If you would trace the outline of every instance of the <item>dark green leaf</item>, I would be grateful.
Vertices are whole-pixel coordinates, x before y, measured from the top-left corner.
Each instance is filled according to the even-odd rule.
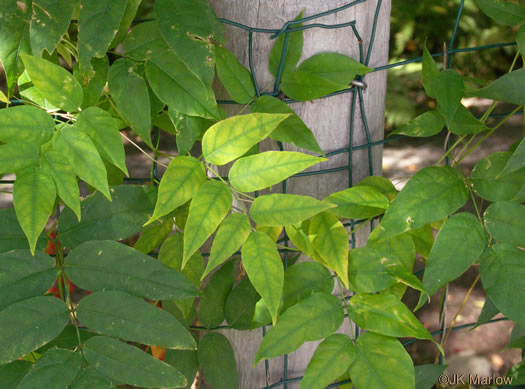
[[[320,292],[314,294],[290,308],[282,315],[276,325],[269,329],[262,341],[255,358],[254,366],[264,359],[268,359],[292,352],[305,342],[318,340],[327,337],[336,331],[342,323],[344,318],[343,308],[338,298],[328,294]]]
[[[238,380],[236,362],[232,346],[226,337],[219,333],[212,332],[205,335],[200,341],[198,351],[199,364],[203,371],[207,380],[214,389],[238,389]]]
[[[39,354],[43,354],[48,350],[52,348],[58,348],[62,349],[75,350],[79,345],[79,344],[83,345],[84,342],[94,336],[96,334],[85,329],[80,330],[77,336],[77,330],[75,326],[69,323],[57,337],[42,347],[38,348],[35,352]],[[79,340],[79,336],[80,334],[80,342]]]
[[[84,82],[77,63],[74,68],[74,77],[81,83],[84,97],[82,105],[82,109],[92,106],[97,104],[101,96],[107,81],[107,77],[109,68],[109,61],[107,55],[102,58],[96,58],[92,59],[91,63],[93,67],[92,77],[88,80]]]
[[[29,105],[12,107],[0,110],[0,142],[8,143],[15,142],[25,142],[37,145],[47,142],[52,137],[55,127],[54,119],[45,111],[34,106]]]
[[[290,143],[294,144],[300,148],[321,154],[323,153],[313,133],[296,113],[284,102],[273,96],[264,95],[258,98],[251,107],[251,112],[293,114],[289,118],[280,123],[274,131],[268,136],[273,140]]]
[[[464,94],[464,82],[457,72],[451,69],[446,69],[438,74],[435,80],[433,88],[434,88],[435,97],[438,102],[438,111],[444,116],[446,123],[450,124],[455,116],[456,113],[461,104],[461,100]]]
[[[417,253],[421,254],[424,258],[428,258],[428,257],[433,246],[435,241],[434,237],[433,230],[430,224],[426,225],[418,229],[412,230],[409,233],[412,238],[416,248]]]
[[[525,238],[524,234],[525,226],[525,206],[512,202],[497,202],[488,207],[484,214],[485,223],[488,231],[495,240],[515,246],[525,247]]]
[[[134,131],[144,140],[146,144],[153,148],[150,136],[152,126],[150,112],[150,102],[148,89],[145,80],[138,74],[136,65],[133,61],[121,58],[114,62],[109,70],[108,77],[108,84],[109,90],[119,112]]]
[[[438,365],[429,364],[423,365],[415,366],[415,381],[416,389],[432,389],[439,377],[443,372],[446,368],[446,365]]]
[[[0,387],[5,388],[17,388],[18,384],[27,373],[32,366],[32,363],[22,360],[18,360],[6,365],[0,366]]]
[[[401,134],[413,137],[428,137],[436,135],[443,129],[445,122],[442,116],[436,110],[432,110],[424,113],[402,126],[393,131],[390,135]]]
[[[164,361],[168,364],[172,366],[182,373],[186,378],[188,383],[185,389],[190,389],[193,384],[197,372],[199,367],[198,355],[197,350],[171,350],[167,349],[166,352]]]
[[[57,273],[53,259],[45,254],[38,252],[33,257],[28,250],[15,250],[0,255],[0,273],[2,276],[0,279],[0,309],[14,302],[25,299],[30,297],[42,295],[52,286],[56,279]]]
[[[512,331],[511,336],[509,343],[506,347],[509,348],[516,348],[525,349],[525,327],[523,327],[517,324],[515,324]]]
[[[225,311],[224,311],[226,300],[232,289],[234,280],[233,273],[233,262],[228,262],[221,267],[217,272],[213,274],[204,290],[203,295],[200,300],[199,307],[199,318],[202,325],[209,328],[217,327],[224,321],[225,317]]]
[[[520,69],[512,72],[508,73],[497,79],[487,86],[474,92],[469,93],[473,96],[482,97],[499,101],[502,101],[519,105],[525,105],[525,69]]]
[[[166,43],[160,34],[158,27],[157,20],[141,23],[133,27],[126,37],[123,43],[123,49],[126,54],[126,56],[134,60],[142,61],[164,55],[170,51],[170,50]]]
[[[506,175],[510,173],[525,167],[525,137],[519,144],[508,161],[500,175]]]
[[[117,33],[110,44],[110,48],[116,47],[126,36],[131,25],[137,13],[137,11],[142,1],[143,0],[128,0],[123,16],[120,23],[120,26]]]
[[[228,325],[235,329],[242,330],[248,330],[250,329],[255,310],[256,304],[260,297],[247,276],[229,293],[224,308],[225,317]],[[268,324],[271,323],[271,317],[268,312]]]
[[[82,356],[79,352],[75,352],[68,350],[54,348],[44,353],[32,367],[28,374],[25,376],[17,387],[17,389],[32,389],[36,388],[57,389],[67,389],[71,383],[75,378],[81,367],[82,361]]]
[[[240,64],[236,57],[229,51],[225,48],[216,45],[215,50],[217,57],[216,62],[217,75],[233,100],[241,104],[247,104],[256,96],[256,92],[250,71]]]
[[[270,52],[269,59],[269,72],[275,77],[277,77],[282,58],[284,61],[282,67],[282,75],[292,72],[295,68],[301,57],[304,43],[303,31],[299,30],[294,32],[281,34],[275,41]],[[304,11],[303,9],[295,19],[296,20],[303,19]],[[302,22],[296,24],[290,25],[290,28],[296,28],[302,26]],[[287,43],[286,51],[283,53],[285,40]]]
[[[500,312],[499,310],[494,304],[491,299],[487,296],[481,312],[476,322],[476,324],[474,328],[487,323],[495,316]]]
[[[386,196],[377,189],[371,186],[359,185],[339,192],[333,193],[323,200],[338,207],[329,210],[329,212],[340,218],[344,218],[365,219],[383,214],[388,207],[389,202]]]
[[[58,336],[69,320],[69,313],[64,302],[54,297],[46,297],[40,296],[31,298],[15,303],[0,311],[0,328],[2,328],[2,332],[0,332],[0,364],[4,364],[15,360],[35,350]]]
[[[49,54],[53,53],[62,37],[66,32],[70,23],[73,13],[80,0],[42,0],[37,4],[33,6],[33,11],[30,28],[30,36],[32,51],[34,55],[40,57],[44,48]]]
[[[522,25],[519,29],[516,36],[516,41],[520,52],[522,56],[525,56],[525,25]]]
[[[474,0],[478,6],[485,14],[498,23],[507,26],[514,26],[522,23],[525,19],[525,10],[518,4],[502,0]]]
[[[107,201],[98,191],[81,202],[81,221],[79,222],[71,210],[65,209],[61,214],[59,220],[60,229],[59,234],[61,243],[71,249],[86,241],[91,240],[105,239],[120,240],[127,238],[141,231],[142,226],[151,214],[154,207],[156,192],[154,188],[143,186],[124,185],[111,188],[112,202]]]
[[[180,155],[188,154],[197,140],[214,122],[210,120],[194,116],[190,116],[176,112],[172,109],[169,109],[169,118],[174,128],[176,136],[177,149]]]
[[[71,251],[67,258],[66,265],[66,272],[71,281],[86,290],[95,291],[105,289],[114,289],[150,299],[159,300],[192,297],[198,295],[197,288],[178,271],[171,269],[160,262],[125,245],[111,241],[89,241],[82,244]]]
[[[34,144],[23,142],[16,142],[3,145],[0,145],[0,174],[15,173],[28,167],[35,164],[38,160],[39,156],[39,150]]]
[[[460,213],[454,215],[447,220],[437,235],[436,240],[429,255],[423,278],[423,284],[429,295],[435,294],[441,287],[457,278],[467,270],[471,265],[477,261],[487,246],[487,239],[482,225],[478,219],[471,213]]]
[[[27,239],[17,220],[14,208],[2,208],[0,211],[0,253],[18,249],[29,249]],[[47,235],[43,232],[37,241],[36,249],[40,250],[46,247],[47,243]]]
[[[170,314],[137,297],[118,291],[100,291],[91,294],[81,299],[76,310],[78,320],[90,329],[101,334],[116,337],[123,340],[137,342],[142,344],[153,345],[174,349],[196,349],[196,344],[190,333]]]
[[[486,130],[487,128],[485,124],[479,120],[475,118],[473,114],[466,108],[462,105],[460,105],[451,123],[450,122],[449,130],[453,133],[460,136],[468,134],[476,134]]]
[[[434,98],[436,97],[435,86],[434,84],[439,74],[439,70],[430,53],[425,45],[423,52],[422,69],[422,80],[424,88],[428,96]]]
[[[72,383],[69,388],[72,389],[109,389],[113,388],[111,381],[103,375],[97,372],[94,368],[90,367],[90,368],[81,369],[79,373],[75,379]]]
[[[135,249],[145,254],[147,254],[153,251],[164,242],[167,237],[171,232],[173,228],[174,223],[173,218],[169,218],[165,220],[161,219],[145,228],[137,241],[134,246]]]
[[[176,369],[157,359],[135,347],[111,338],[101,336],[97,336],[90,339],[84,346],[84,355],[88,362],[95,367],[97,371],[108,377],[112,378],[120,382],[145,388],[181,388],[186,386],[187,382],[186,378]]]

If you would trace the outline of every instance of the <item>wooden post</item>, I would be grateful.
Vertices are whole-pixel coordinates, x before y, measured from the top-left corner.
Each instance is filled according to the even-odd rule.
[[[334,0],[329,1],[309,0],[209,0],[219,17],[235,21],[251,27],[280,29],[284,23],[295,19],[304,8],[304,16],[309,16],[347,5],[352,1]],[[235,351],[239,374],[239,389],[260,389],[285,377],[291,378],[302,376],[316,346],[317,342],[304,344],[298,351],[289,356],[285,373],[283,356],[270,361],[269,378],[265,374],[265,365],[262,361],[256,368],[252,368],[255,354],[262,337],[262,329],[251,331],[222,331],[231,341]],[[322,149],[328,153],[348,146],[350,141],[350,121],[353,92],[305,103],[295,103],[290,105],[314,133]],[[288,183],[287,193],[304,194],[321,199],[332,193],[349,187],[349,176],[354,184],[369,175],[369,157],[366,149],[352,151],[352,171],[342,170],[337,172],[290,179]],[[359,60],[359,43],[350,27],[336,29],[313,28],[304,31],[304,46],[302,60],[321,52],[337,52]],[[367,88],[362,91],[364,109],[372,142],[383,139],[386,80],[386,72],[375,72],[364,76]],[[366,58],[374,21],[380,0],[365,0],[353,6],[336,13],[305,23],[339,24],[355,20],[355,26],[363,42],[364,59]],[[391,0],[382,0],[377,17],[377,28],[369,66],[374,67],[386,64],[388,60],[388,50]],[[274,41],[269,38],[269,34],[253,33],[253,64],[260,89],[273,90],[274,79],[268,71],[268,56]],[[249,36],[247,31],[228,25],[227,29],[228,47],[245,66],[249,66]],[[362,119],[358,93],[356,93],[353,146],[368,144]],[[313,168],[318,170],[348,166],[349,153],[345,152],[329,158],[329,161]],[[374,175],[381,175],[381,164],[382,146],[372,148],[372,164]],[[358,238],[357,244],[364,244],[368,230]],[[299,382],[287,384],[288,389],[298,388]],[[210,387],[204,381],[198,389]],[[292,146],[285,145],[287,150],[298,150]],[[351,331],[348,324],[341,331]]]

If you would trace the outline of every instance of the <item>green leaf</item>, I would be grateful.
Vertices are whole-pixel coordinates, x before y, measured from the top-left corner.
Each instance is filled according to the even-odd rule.
[[[100,291],[89,295],[80,300],[76,311],[79,320],[91,330],[104,335],[116,337],[123,340],[164,347],[172,349],[196,349],[195,341],[189,332],[170,314],[137,297],[118,291]]]
[[[9,143],[4,145],[0,145],[0,174],[11,173],[15,173],[33,165],[38,161],[39,155],[39,151],[35,144],[23,142],[16,142],[14,143]]]
[[[282,261],[275,244],[266,234],[257,231],[252,233],[242,248],[242,263],[252,284],[263,299],[270,312],[274,324],[277,320],[278,313],[284,282],[284,270]]]
[[[18,1],[12,0],[1,0],[0,5],[3,15],[2,22],[0,25],[0,58],[6,75],[6,79],[9,92],[8,96],[12,96],[12,91],[18,78],[24,69],[20,56],[23,53],[30,53],[31,49],[29,36],[32,2],[28,0],[22,0]]]
[[[18,220],[28,240],[30,248],[32,254],[34,254],[38,238],[44,229],[50,216],[54,210],[56,195],[55,185],[53,179],[49,173],[41,167],[30,167],[18,173],[14,186],[13,193],[13,202]]]
[[[520,52],[522,56],[525,56],[525,25],[522,25],[519,29],[516,36],[516,41]]]
[[[123,43],[123,49],[127,57],[137,61],[141,61],[162,56],[171,51],[170,50],[160,33],[158,26],[157,20],[141,23],[133,27],[127,35]]]
[[[200,342],[198,352],[199,363],[207,380],[214,389],[238,389],[238,380],[236,363],[233,349],[230,343],[226,337],[219,333],[212,332],[205,335]]]
[[[374,240],[383,239],[397,235],[407,231],[419,228],[431,222],[440,220],[452,213],[464,205],[468,198],[468,191],[459,172],[448,166],[428,167],[421,170],[412,177],[403,189],[390,204],[380,224],[372,233],[370,239]]]
[[[360,328],[384,335],[395,337],[414,337],[420,339],[434,340],[428,331],[402,302],[395,296],[388,294],[364,294],[360,293],[350,298],[348,312],[350,317]]]
[[[65,268],[70,280],[85,290],[95,291],[105,289],[114,289],[154,300],[160,300],[193,297],[198,295],[198,289],[180,272],[172,269],[147,255],[141,253],[126,245],[111,241],[88,241],[75,248],[68,255]]]
[[[77,111],[82,103],[83,95],[81,86],[71,73],[62,67],[44,59],[35,57],[25,54],[20,54],[30,78],[38,92],[53,105],[67,112]]]
[[[225,319],[230,327],[240,330],[249,330],[254,316],[257,301],[261,298],[251,283],[248,277],[246,277],[229,293],[224,308]],[[268,323],[271,323],[271,318],[268,312]]]
[[[449,130],[453,133],[460,136],[468,134],[476,134],[485,131],[487,128],[485,124],[479,120],[475,118],[473,114],[466,108],[462,105],[460,105],[451,123],[450,122]]]
[[[218,46],[215,47],[216,57],[216,68],[218,77],[234,101],[241,104],[246,104],[252,101],[256,95],[256,92],[250,71],[240,64],[236,57],[229,51],[225,48]]]
[[[348,235],[342,223],[334,216],[327,212],[323,212],[314,216],[310,222],[309,235],[312,237],[311,244],[315,251],[322,259],[321,263],[329,268],[334,270],[348,289],[349,284],[348,277],[348,261],[349,239]],[[318,260],[315,255],[314,259]]]
[[[485,14],[498,23],[507,26],[514,26],[522,23],[525,19],[525,10],[518,4],[512,3],[508,1],[498,0],[475,0],[477,5]]]
[[[306,101],[311,100],[325,96],[331,93],[347,89],[354,78],[359,75],[361,76],[373,70],[349,57],[336,53],[322,53],[313,56],[302,62],[295,71],[285,74],[282,80],[281,87],[286,96],[299,101]]]
[[[352,382],[357,389],[365,389],[369,388],[380,389],[396,389],[398,388],[415,389],[415,375],[413,363],[409,355],[405,349],[397,339],[369,332],[359,336],[356,342],[355,353],[355,357],[350,368],[350,375]]]
[[[217,228],[232,207],[232,193],[229,187],[225,184],[216,180],[209,180],[200,187],[191,202],[188,217],[185,228],[184,243],[184,256],[182,265],[182,269],[190,257],[201,247]]]
[[[192,157],[186,156],[180,156],[171,160],[162,178],[159,188],[159,192],[157,201],[153,215],[145,225],[149,224],[179,207],[193,198],[198,191],[199,187],[206,181],[206,176],[203,164],[198,160]]]
[[[152,58],[146,61],[145,68],[146,76],[152,89],[159,99],[173,109],[179,112],[192,116],[198,116],[210,119],[219,119],[221,115],[218,109],[213,92],[210,87],[206,87],[174,53],[168,51],[164,55]]]
[[[390,133],[390,135],[403,134],[412,137],[428,137],[436,135],[443,129],[445,122],[442,116],[436,110],[431,110],[422,114]]]
[[[435,294],[441,287],[457,278],[467,270],[471,265],[477,261],[487,246],[487,239],[482,225],[476,217],[470,213],[460,213],[454,215],[447,220],[437,235],[436,240],[429,255],[423,278],[423,284],[429,295]]]
[[[229,172],[229,180],[231,185],[236,189],[242,192],[251,192],[267,188],[283,181],[291,176],[304,170],[318,163],[328,160],[324,158],[320,158],[301,153],[288,151],[268,151],[263,153],[241,158],[235,162]]]
[[[50,54],[54,52],[63,35],[67,32],[73,13],[80,0],[41,0],[38,4],[33,6],[33,11],[30,28],[30,38],[33,55],[40,57],[44,49]]]
[[[306,369],[304,377],[301,381],[300,388],[323,388],[327,386],[347,371],[355,357],[356,352],[351,339],[347,335],[341,334],[334,334],[325,339],[316,349]]]
[[[500,312],[498,308],[495,306],[491,299],[487,296],[483,305],[482,310],[478,318],[474,327],[475,328],[479,326],[487,323],[495,316]]]
[[[80,113],[77,119],[76,126],[79,130],[89,136],[97,148],[102,158],[103,158],[117,167],[125,174],[129,176],[125,162],[125,155],[123,141],[115,122],[109,113],[97,107],[90,107]],[[133,94],[138,100],[138,96],[130,89],[128,93]]]
[[[250,210],[250,214],[254,221],[258,224],[269,226],[282,226],[299,223],[321,212],[334,207],[335,205],[323,202],[311,197],[298,195],[286,194],[272,194],[258,197],[251,206]]]
[[[421,254],[425,259],[427,259],[433,246],[435,241],[434,237],[433,230],[430,224],[429,224],[415,230],[411,230],[409,233],[414,242],[417,253]]]
[[[255,358],[254,366],[264,359],[268,359],[292,352],[305,342],[319,340],[328,336],[335,332],[342,324],[344,317],[343,308],[339,299],[335,296],[323,292],[314,294],[290,308],[283,314],[276,325],[269,329],[262,341]]]
[[[80,72],[78,64],[75,64],[73,72],[75,78],[81,83],[84,97],[82,105],[82,109],[95,105],[98,103],[102,94],[107,81],[109,66],[109,61],[107,55],[102,58],[96,58],[92,59],[91,63],[93,67],[92,77],[88,80],[84,81]]]
[[[434,85],[439,74],[439,70],[433,58],[430,53],[425,44],[423,51],[422,68],[422,82],[425,90],[428,96],[434,98],[436,97],[435,85]]]
[[[221,267],[217,272],[212,275],[204,291],[199,303],[199,319],[202,325],[209,328],[217,327],[225,320],[225,313],[224,309],[226,302],[226,300],[232,289],[234,280],[233,273],[233,262],[228,262]]]
[[[185,387],[187,383],[186,378],[176,369],[144,352],[138,348],[108,337],[96,336],[87,341],[84,347],[84,354],[87,361],[98,371],[104,375],[120,382],[145,388],[178,388]]]
[[[35,257],[27,250],[15,250],[0,255],[0,273],[2,276],[0,279],[0,309],[12,303],[31,297],[42,295],[52,286],[56,279],[57,275],[54,260],[50,257],[37,251]]]
[[[505,175],[502,174],[511,157],[511,153],[507,152],[495,152],[477,162],[471,174],[472,185],[475,192],[481,197],[490,201],[503,201],[512,200],[520,191],[525,181],[525,168],[521,168]]]
[[[343,218],[366,219],[383,214],[389,205],[388,198],[376,188],[362,185],[349,188],[342,191],[333,193],[323,200],[326,202],[338,206],[329,210],[329,212],[338,217]]]
[[[29,105],[12,107],[0,110],[0,142],[8,143],[15,142],[25,142],[39,145],[48,141],[54,133],[55,125],[53,118],[45,111],[34,106]]]
[[[202,141],[203,155],[207,162],[217,165],[223,165],[230,162],[246,153],[250,148],[264,139],[282,122],[290,116],[286,114],[275,114],[253,113],[251,114],[236,116],[223,120],[210,127],[204,136]]]
[[[78,49],[80,69],[86,79],[92,69],[90,61],[93,57],[100,58],[104,57],[120,26],[128,0],[117,0],[108,2],[104,0],[82,0],[78,21]]]
[[[75,378],[81,367],[82,361],[82,355],[78,352],[67,350],[54,348],[43,354],[33,366],[27,375],[25,376],[17,387],[17,389],[33,389],[38,387],[42,388],[57,389],[67,388]]]
[[[64,302],[54,297],[48,297],[40,296],[31,298],[15,303],[0,311],[0,328],[2,328],[2,332],[0,332],[0,364],[8,363],[17,359],[35,350],[58,336],[69,320],[69,313]]]
[[[269,59],[269,72],[275,77],[277,77],[281,61],[284,54],[284,59],[282,71],[283,75],[291,72],[294,70],[300,59],[302,54],[304,42],[303,31],[299,30],[294,32],[281,34],[275,41],[270,52]],[[304,8],[295,19],[296,20],[302,19],[304,14]],[[290,28],[296,28],[302,26],[302,22],[296,24],[290,25]],[[283,54],[285,39],[287,42],[286,50]]]
[[[302,120],[286,103],[275,97],[267,95],[259,97],[251,107],[251,112],[257,113],[273,113],[292,114],[289,118],[280,123],[274,131],[268,136],[273,140],[295,144],[296,146],[319,154],[324,154],[318,143],[313,133]]]
[[[508,161],[500,175],[506,175],[510,173],[525,167],[525,137],[518,145],[516,149],[510,157]]]
[[[0,387],[7,388],[16,388],[18,384],[27,373],[30,369],[32,367],[32,363],[24,360],[18,360],[6,365],[0,366]]]
[[[123,16],[120,23],[120,26],[117,33],[113,39],[109,47],[112,48],[116,47],[118,44],[122,42],[127,35],[130,27],[137,13],[137,11],[142,1],[143,0],[128,0]]]
[[[485,223],[488,231],[495,240],[515,246],[525,247],[525,238],[523,232],[525,229],[525,206],[512,202],[497,202],[488,207],[484,214]]]
[[[94,369],[94,368],[90,367],[81,369],[79,373],[71,384],[69,388],[72,389],[90,389],[94,388],[101,389],[111,389],[113,386],[111,382],[108,378],[99,373]]]
[[[123,185],[110,188],[113,202],[109,202],[99,191],[89,196],[81,202],[81,221],[79,222],[71,210],[65,209],[61,214],[59,218],[60,229],[59,233],[60,243],[71,249],[88,240],[120,240],[128,238],[142,230],[142,226],[153,210],[156,194],[156,189],[147,186]]]
[[[494,100],[507,102],[518,105],[525,105],[525,94],[523,91],[525,87],[525,69],[519,69],[506,74],[492,82],[487,86],[476,91],[470,93],[471,96],[482,97]]]
[[[80,341],[76,331],[76,327],[70,323],[69,323],[57,337],[42,347],[41,347],[34,351],[39,354],[42,354],[49,350],[53,348],[58,348],[71,350],[75,350],[79,345],[84,343],[87,340],[96,335],[86,329],[84,329],[79,331],[80,337]]]
[[[251,225],[248,216],[240,213],[233,213],[225,218],[218,229],[212,245],[209,260],[206,269],[203,274],[201,280],[205,277],[218,266],[231,257],[241,246],[248,238],[251,230]]]
[[[415,389],[432,389],[437,381],[440,375],[442,375],[447,366],[445,365],[438,365],[429,364],[425,365],[421,365],[415,366]]]
[[[14,208],[0,208],[0,253],[18,249],[30,249],[25,235],[18,222]],[[40,250],[46,247],[47,243],[47,235],[43,232],[37,241],[36,249]]]
[[[172,366],[182,373],[186,378],[188,383],[185,389],[191,389],[197,373],[199,366],[198,355],[197,350],[171,350],[167,349],[165,355],[164,362]]]
[[[118,111],[133,130],[144,140],[146,144],[153,148],[150,135],[152,126],[150,112],[150,102],[148,89],[145,80],[138,73],[136,64],[132,60],[121,58],[114,62],[109,70],[108,77],[108,88],[115,103]]]
[[[63,154],[70,162],[79,178],[83,180],[101,192],[107,199],[111,201],[111,197],[107,179],[107,172],[102,160],[94,144],[88,136],[76,127],[70,126],[66,126],[61,129],[53,139],[53,146],[54,150]]]
[[[180,156],[189,153],[196,141],[214,122],[210,120],[199,117],[185,115],[177,112],[170,108],[168,111],[170,121],[174,127],[176,136],[177,149]]]
[[[525,291],[525,268],[523,264],[525,260],[525,253],[518,248],[505,244],[497,244],[490,249],[481,257],[480,268],[481,279],[485,290],[498,309],[507,317],[525,327],[525,301],[523,298]]]
[[[63,156],[61,153],[54,151],[49,151],[44,153],[41,160],[41,168],[49,174],[53,179],[55,183],[57,193],[64,203],[67,206],[73,211],[79,220],[81,219],[80,198],[79,188],[75,172],[73,167],[68,160],[64,160]]]
[[[509,344],[505,347],[508,348],[517,348],[524,349],[525,347],[525,328],[520,326],[521,325],[515,325],[513,328],[509,342]]]
[[[3,91],[0,90],[0,101],[6,103],[6,104],[10,102],[6,95],[5,95]]]
[[[434,91],[438,104],[438,110],[444,117],[447,124],[451,123],[455,115],[461,104],[461,100],[464,94],[464,82],[457,72],[451,69],[446,69],[438,74],[433,85]]]
[[[139,251],[145,254],[147,254],[153,251],[163,243],[167,237],[171,232],[173,228],[174,223],[172,218],[169,218],[165,220],[160,219],[155,223],[145,228],[137,241],[134,246],[134,249]]]
[[[381,176],[368,176],[359,182],[356,186],[367,186],[372,187],[376,189],[382,193],[391,201],[396,196],[398,192],[392,182],[386,178]]]
[[[215,55],[213,42],[225,43],[225,39],[223,35],[225,28],[224,24],[218,19],[209,3],[204,0],[160,0],[155,3],[155,10],[158,20],[159,29],[163,37],[169,46],[187,67],[193,73],[208,87],[212,84],[214,73]]]

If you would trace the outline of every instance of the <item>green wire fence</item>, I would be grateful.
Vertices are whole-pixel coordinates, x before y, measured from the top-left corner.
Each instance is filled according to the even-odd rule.
[[[270,29],[250,27],[231,20],[221,19],[222,23],[244,30],[248,32],[248,52],[249,68],[256,91],[257,96],[268,95],[281,98],[285,103],[294,103],[295,100],[284,98],[280,92],[279,87],[282,76],[290,34],[296,31],[301,31],[315,28],[326,29],[350,28],[359,47],[359,61],[368,67],[373,49],[380,11],[383,4],[383,0],[377,0],[373,23],[368,47],[366,53],[356,20],[337,24],[325,24],[314,21],[325,16],[335,14],[362,3],[372,2],[369,0],[356,0],[337,8],[296,20],[288,21],[279,29]],[[372,148],[402,138],[402,135],[372,142],[364,102],[363,89],[367,88],[363,76],[356,79],[348,89],[327,95],[323,99],[342,94],[351,93],[349,132],[349,146],[325,153],[328,158],[344,153],[348,153],[348,165],[310,172],[299,173],[292,177],[298,177],[325,174],[341,171],[347,171],[350,187],[353,179],[352,166],[352,155],[354,151],[366,149],[368,153],[368,175],[374,175],[372,160]],[[272,92],[262,92],[256,78],[253,56],[253,48],[254,34],[268,34],[272,40],[284,35],[283,47],[278,71]],[[465,48],[455,48],[454,46],[463,13],[465,0],[461,0],[458,9],[456,20],[446,52],[432,53],[433,58],[447,56],[447,67],[452,67],[453,55],[491,49],[496,49],[516,45],[515,41]],[[289,383],[301,381],[302,377],[288,377],[288,356],[284,355],[283,377],[277,382],[272,384],[268,383],[263,389],[268,389],[281,387],[287,389]],[[356,119],[356,111],[361,116],[367,143],[353,146],[353,138]],[[135,177],[125,178],[127,183],[144,183],[151,182],[154,186],[159,180],[157,169],[157,164],[154,160],[152,164],[152,177],[146,178]],[[416,62],[421,62],[422,57],[418,57],[391,64],[375,67],[372,72],[384,71]],[[452,331],[473,327],[476,323],[471,323],[447,329]],[[441,329],[431,334],[443,336],[447,330],[443,321]],[[160,137],[159,128],[154,128],[154,144],[158,144]],[[288,264],[288,253],[287,249],[282,249],[285,268]],[[350,226],[353,231],[355,225],[365,222],[352,220],[344,226]],[[330,385],[326,388],[334,388],[351,381],[345,380]],[[229,105],[238,103],[231,100],[218,100],[219,104]],[[269,377],[269,363],[266,359],[265,364],[266,377]],[[0,184],[13,184],[14,180],[0,180]],[[486,325],[508,319],[502,318],[488,321]],[[193,325],[194,330],[208,330],[210,329]],[[283,183],[283,193],[287,192],[287,179]],[[353,234],[349,242],[355,247],[355,235]],[[288,240],[286,236],[280,241],[288,246]],[[417,340],[409,339],[402,344],[407,345]],[[151,19],[136,20],[134,24],[151,20]],[[19,100],[13,100],[12,104],[24,104]],[[220,326],[215,329],[227,329],[229,326]],[[262,327],[263,336],[266,332],[266,328]],[[279,148],[283,150],[283,146],[279,141]],[[356,327],[356,337],[360,329]],[[499,386],[504,389],[509,386]],[[301,23],[300,27],[293,27]]]

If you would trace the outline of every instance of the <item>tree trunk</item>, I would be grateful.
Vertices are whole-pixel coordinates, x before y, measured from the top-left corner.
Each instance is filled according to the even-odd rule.
[[[353,97],[355,100],[355,117],[352,144],[356,146],[369,144],[364,128],[357,91],[304,103],[292,103],[291,107],[314,133],[321,147],[326,153],[348,147],[350,140],[350,121]],[[294,20],[304,8],[306,17],[347,5],[350,1],[336,0],[330,1],[308,0],[209,0],[219,17],[235,21],[251,27],[280,29],[287,21]],[[269,361],[270,370],[267,378],[264,361],[252,369],[255,354],[262,337],[262,329],[251,331],[222,331],[231,341],[235,351],[239,375],[239,389],[259,389],[283,379],[302,376],[314,350],[318,343],[312,342],[306,344],[288,358],[288,366],[285,372],[283,357]],[[382,146],[378,145],[371,149],[371,162],[366,148],[353,151],[351,169],[288,180],[287,193],[304,194],[321,199],[332,193],[349,187],[370,174],[370,162],[375,175],[381,175]],[[304,31],[304,46],[302,60],[320,52],[337,52],[359,60],[359,45],[351,27],[335,29],[310,28]],[[386,72],[376,72],[365,75],[364,80],[368,87],[362,91],[364,111],[370,132],[371,142],[383,139],[386,80]],[[363,52],[366,59],[375,15],[379,0],[369,0],[343,10],[306,23],[340,24],[356,20],[356,28],[363,41]],[[253,64],[260,90],[273,90],[274,79],[268,71],[268,59],[270,50],[274,42],[267,33],[253,33]],[[386,64],[388,56],[390,0],[382,0],[378,17],[374,43],[369,62],[370,68]],[[227,46],[245,66],[249,66],[249,35],[247,31],[227,25]],[[309,170],[321,170],[348,166],[349,152],[344,152],[329,158],[329,161],[316,166]],[[369,229],[357,238],[357,245],[364,244]],[[347,333],[351,330],[346,319],[341,330]],[[299,382],[287,384],[287,389],[298,388]],[[204,381],[198,388],[210,388]],[[284,145],[287,150],[298,150],[292,146]],[[231,113],[236,109],[229,106]]]

